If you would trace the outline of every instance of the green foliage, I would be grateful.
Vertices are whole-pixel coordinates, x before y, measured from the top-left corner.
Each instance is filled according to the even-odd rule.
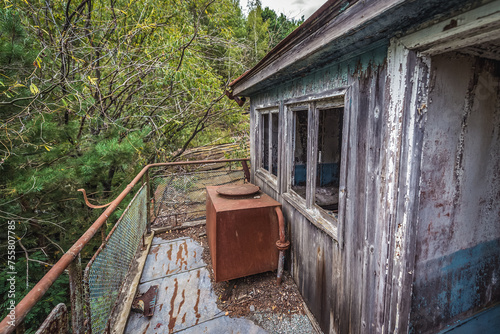
[[[9,97],[13,97],[19,94],[28,92],[27,87],[20,82],[21,78],[33,67],[32,63],[36,60],[36,51],[31,47],[32,39],[29,38],[24,28],[20,22],[20,14],[16,11],[12,9],[8,9],[0,8],[0,96]]]
[[[209,144],[235,142],[248,137],[248,117],[235,103],[224,96],[227,83],[255,64],[265,53],[298,24],[256,3],[248,16],[244,16],[237,0],[147,0],[87,1],[30,0],[26,1],[5,1],[6,6],[0,10],[0,219],[16,221],[16,232],[31,259],[53,264],[88,228],[103,211],[87,208],[78,189],[83,187],[93,202],[103,204],[115,198],[145,164],[174,160],[188,148]],[[65,299],[67,278],[63,278],[27,318],[28,327],[43,321],[52,307]],[[29,261],[28,284],[31,288],[47,270],[40,263]],[[108,220],[108,232],[132,197],[132,192]],[[18,283],[26,280],[25,257],[18,257]],[[99,243],[98,237],[82,253],[83,260],[91,258]],[[0,266],[6,262],[6,243],[4,235],[0,239]],[[19,286],[18,299],[29,290]],[[242,146],[237,155],[246,155],[246,147]],[[5,282],[6,272],[1,272],[0,281]]]
[[[269,48],[272,48],[278,44],[282,40],[286,37],[301,24],[305,21],[303,16],[300,20],[288,19],[282,12],[279,17],[274,11],[267,7],[261,12],[262,21],[268,24],[269,38]]]
[[[253,62],[258,62],[267,53],[270,48],[268,30],[269,26],[269,22],[264,22],[262,15],[262,9],[259,1],[250,11],[248,15],[247,26],[247,32],[248,38],[251,43],[252,49],[252,58]]]
[[[37,281],[41,279],[48,270],[49,266],[36,261],[44,262],[48,260],[46,256],[40,251],[31,254],[27,272],[26,257],[19,257],[15,263],[15,270],[2,269],[0,272],[0,281],[7,284],[0,284],[0,315],[2,319],[9,313],[8,307],[9,305],[9,293],[15,292],[15,300],[17,304],[27,292],[32,289]],[[69,291],[68,285],[69,281],[68,275],[64,274],[54,284],[42,298],[40,302],[36,304],[32,310],[25,319],[25,326],[28,330],[26,332],[27,334],[35,332],[34,328],[38,328],[46,317],[57,304],[66,302]],[[15,281],[15,290],[10,290],[10,280]],[[16,272],[12,275],[10,272]],[[29,278],[27,281],[27,274]],[[19,253],[18,256],[23,253]]]

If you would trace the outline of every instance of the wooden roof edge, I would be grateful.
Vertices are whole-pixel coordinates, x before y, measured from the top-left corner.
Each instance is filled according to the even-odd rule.
[[[232,94],[236,96],[250,96],[256,92],[279,83],[281,79],[310,71],[322,64],[340,59],[344,55],[357,52],[362,48],[367,48],[380,44],[383,39],[388,40],[392,37],[411,31],[435,20],[441,20],[452,14],[483,5],[494,0],[410,0],[350,1],[330,0],[317,10],[313,15],[269,52],[252,68],[230,83]],[[312,63],[309,59],[314,59],[316,63]]]
[[[298,40],[309,32],[315,28],[318,28],[318,24],[324,21],[319,19],[329,15],[336,9],[341,9],[341,4],[346,3],[346,7],[345,9],[359,0],[355,0],[350,2],[343,0],[328,0],[315,12],[305,21],[280,42],[272,49],[252,68],[246,71],[241,75],[230,83],[229,86],[232,87],[262,66],[272,58],[282,54],[287,45],[294,44]]]

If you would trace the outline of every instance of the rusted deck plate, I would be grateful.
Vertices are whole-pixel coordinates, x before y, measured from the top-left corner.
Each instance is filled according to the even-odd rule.
[[[129,317],[125,333],[133,334],[174,333],[179,331],[191,333],[198,333],[208,330],[227,332],[254,333],[264,333],[266,332],[249,320],[243,319],[231,319],[217,308],[215,291],[213,291],[208,271],[202,257],[203,247],[190,238],[181,238],[173,240],[164,240],[160,238],[155,238],[146,262],[138,292],[140,294],[144,293],[153,285],[159,285],[155,314],[151,317],[146,317],[141,314],[132,312]]]
[[[222,315],[220,310],[216,307],[216,296],[214,292],[211,288],[210,278],[208,272],[205,268],[200,268],[194,270],[181,273],[168,277],[139,285],[139,292],[144,293],[153,284],[159,284],[158,299],[155,313],[151,318],[145,317],[137,313],[131,314],[127,326],[125,333],[167,333],[188,328]],[[214,301],[210,304],[208,301]]]
[[[203,248],[197,244],[190,238],[181,238],[169,242],[160,238],[155,238],[149,254],[146,263],[140,283],[144,283],[149,281],[181,272],[203,267],[205,266],[202,257]]]
[[[155,312],[152,317],[146,317],[139,313],[131,312],[124,333],[128,334],[193,333],[239,333],[262,334],[267,332],[261,327],[265,328],[270,332],[301,334],[314,332],[309,322],[305,315],[300,316],[307,326],[301,325],[297,321],[287,322],[279,318],[278,325],[268,324],[262,319],[274,319],[277,315],[273,314],[270,310],[261,314],[261,320],[256,312],[256,319],[231,318],[218,308],[216,303],[217,297],[212,287],[209,273],[201,257],[203,247],[190,238],[181,238],[173,240],[166,240],[159,238],[155,238],[145,265],[142,277],[150,277],[138,286],[138,294],[144,293],[153,285],[159,285]],[[170,268],[169,275],[164,268]],[[153,250],[155,246],[159,246],[158,250]],[[171,257],[167,254],[171,249]],[[151,271],[157,273],[151,275]],[[257,321],[258,325],[253,322]]]

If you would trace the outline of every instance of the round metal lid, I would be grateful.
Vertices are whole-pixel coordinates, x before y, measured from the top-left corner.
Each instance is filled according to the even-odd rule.
[[[246,196],[251,195],[257,193],[260,189],[259,187],[252,184],[244,184],[242,185],[229,185],[220,187],[216,189],[217,193],[221,195],[230,196]]]

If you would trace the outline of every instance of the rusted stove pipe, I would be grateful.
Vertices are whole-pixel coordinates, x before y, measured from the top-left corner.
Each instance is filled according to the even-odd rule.
[[[285,255],[285,251],[290,247],[290,241],[286,241],[284,218],[280,207],[275,207],[275,210],[278,217],[278,222],[280,239],[275,243],[279,251],[278,273],[277,274],[277,284],[280,285],[282,280],[282,276],[284,265]]]

